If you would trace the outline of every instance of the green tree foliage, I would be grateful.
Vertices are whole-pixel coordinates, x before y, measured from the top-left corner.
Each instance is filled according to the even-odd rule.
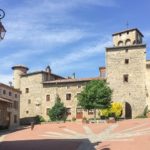
[[[48,114],[50,118],[51,121],[61,121],[61,120],[65,121],[66,119],[66,108],[65,108],[63,103],[62,103],[60,98],[57,94],[56,99],[56,101],[54,106],[50,109],[49,110]]]
[[[45,122],[45,118],[44,120],[43,116],[37,115],[35,118],[36,123],[38,123]]]
[[[109,87],[105,81],[101,80],[95,80],[91,81],[87,84],[83,90],[77,97],[78,101],[78,105],[82,107],[84,109],[89,109],[87,110],[93,109],[95,110],[94,113],[95,111],[95,116],[96,118],[96,109],[101,109],[108,108],[110,106],[111,100],[112,91]]]

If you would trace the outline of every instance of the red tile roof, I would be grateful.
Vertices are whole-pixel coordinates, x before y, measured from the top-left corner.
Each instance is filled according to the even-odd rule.
[[[63,79],[59,80],[47,81],[43,82],[43,84],[51,84],[64,83],[68,83],[81,82],[85,82],[93,80],[105,80],[105,78],[98,77],[94,77],[92,78],[86,78],[72,79]]]

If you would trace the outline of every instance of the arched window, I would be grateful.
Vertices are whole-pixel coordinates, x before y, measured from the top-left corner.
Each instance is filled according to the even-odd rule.
[[[118,44],[118,46],[123,46],[123,41],[119,41]]]
[[[134,40],[133,43],[133,45],[136,45],[136,40]]]
[[[126,47],[127,46],[131,45],[131,40],[129,39],[127,39],[125,43]]]

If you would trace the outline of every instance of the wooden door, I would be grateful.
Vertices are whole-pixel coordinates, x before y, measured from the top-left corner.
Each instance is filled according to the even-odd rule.
[[[83,110],[81,108],[77,108],[76,111],[76,119],[82,119],[83,117]]]

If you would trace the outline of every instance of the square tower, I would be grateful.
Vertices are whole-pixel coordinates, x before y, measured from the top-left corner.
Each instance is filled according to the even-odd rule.
[[[120,46],[128,46],[133,45],[142,44],[143,40],[142,40],[144,36],[143,35],[137,28],[133,28],[135,29],[131,29],[115,33],[111,36],[113,36],[113,44],[115,47]]]
[[[106,48],[106,65],[107,81],[112,89],[113,90],[113,94],[112,101],[120,101],[124,103],[125,110],[124,113],[124,117],[129,118],[133,118],[137,116],[142,114],[144,109],[146,105],[146,94],[145,90],[146,74],[146,45],[142,43],[143,39],[142,41],[143,36],[141,32],[137,29],[131,29],[125,31],[119,32],[112,35],[113,37],[113,47]]]

